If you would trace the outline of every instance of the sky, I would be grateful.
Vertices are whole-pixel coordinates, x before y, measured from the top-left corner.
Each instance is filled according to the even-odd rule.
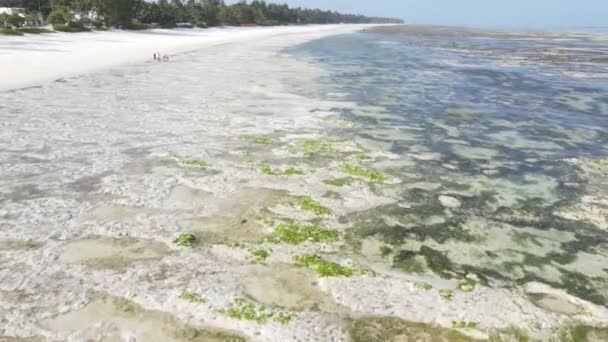
[[[265,0],[269,2],[286,3],[291,6],[337,10],[342,12],[357,13],[374,16],[384,16],[397,17],[413,23],[460,25],[484,27],[527,28],[560,28],[608,26],[608,0],[372,0]],[[236,0],[226,2],[236,2]]]

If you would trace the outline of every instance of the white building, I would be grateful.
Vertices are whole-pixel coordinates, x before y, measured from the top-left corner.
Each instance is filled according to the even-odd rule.
[[[27,11],[23,8],[16,8],[4,7],[0,7],[0,14],[14,15],[16,15],[14,14],[23,16],[25,13]]]

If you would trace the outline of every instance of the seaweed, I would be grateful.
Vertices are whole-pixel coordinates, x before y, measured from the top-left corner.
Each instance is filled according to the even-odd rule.
[[[274,143],[273,139],[269,138],[256,136],[250,135],[245,135],[240,137],[241,140],[253,143],[264,144],[272,144]]]
[[[220,313],[224,314],[229,317],[240,320],[245,320],[254,321],[259,324],[265,324],[268,320],[272,318],[273,314],[272,312],[268,312],[264,306],[257,306],[251,303],[247,303],[244,299],[240,298],[236,298],[230,307],[223,309],[219,310]]]
[[[424,244],[420,249],[419,253],[424,256],[428,267],[435,273],[439,275],[440,277],[449,279],[453,277],[452,270],[454,267],[449,259],[444,254],[429,247]]]
[[[430,283],[426,282],[416,282],[415,285],[416,288],[421,290],[428,291],[432,290],[433,288],[433,287]]]
[[[266,164],[262,164],[261,166],[260,164],[260,171],[265,174],[268,175],[276,176],[277,175],[270,166]]]
[[[314,200],[308,196],[303,196],[298,198],[293,204],[303,210],[312,212],[318,215],[328,215],[332,214],[332,210],[328,208],[323,206],[318,202]]]
[[[477,328],[479,323],[475,322],[467,321],[452,321],[452,328],[457,329],[475,329]]]
[[[454,294],[453,290],[447,289],[443,289],[439,290],[439,295],[442,299],[446,301],[450,301],[453,300]]]
[[[354,321],[350,330],[351,338],[353,342],[374,342],[397,341],[439,341],[462,342],[472,342],[477,340],[461,333],[460,331],[422,323],[410,322],[394,317],[364,317]]]
[[[329,140],[315,140],[309,139],[311,140],[305,140],[301,141],[296,144],[295,149],[303,152],[306,157],[311,157],[318,153],[327,152],[334,152],[335,150]]]
[[[417,258],[417,253],[412,251],[405,250],[401,250],[400,252],[396,254],[393,258],[393,266],[407,272],[412,273],[424,273],[425,269],[422,264]]]
[[[362,168],[362,167],[350,164],[342,164],[340,167],[340,171],[346,174],[356,177],[362,178],[378,183],[383,183],[388,178],[384,174],[378,171],[369,169]]]
[[[255,257],[257,261],[264,262],[269,256],[270,258],[270,252],[267,250],[263,249],[259,249],[254,251],[253,250],[252,255]]]
[[[208,168],[209,166],[210,165],[206,162],[201,160],[195,159],[190,159],[192,160],[187,160],[183,162],[184,165],[192,167],[203,168]]]
[[[282,175],[287,176],[298,175],[302,175],[305,173],[301,170],[293,167],[289,167],[283,171],[282,174]]]
[[[182,233],[172,241],[179,246],[186,247],[191,247],[197,240],[196,236],[194,234],[188,233]]]
[[[386,257],[391,254],[393,253],[393,249],[390,247],[385,245],[380,247],[380,253],[382,257]]]
[[[339,264],[332,262],[326,260],[317,255],[303,255],[301,256],[297,256],[295,259],[298,264],[305,266],[314,270],[322,277],[340,277],[338,276],[349,277],[355,275],[355,270],[351,268],[343,266]]]
[[[203,296],[199,294],[191,292],[185,291],[180,294],[179,298],[187,301],[193,303],[206,303],[207,299]]]
[[[268,310],[264,305],[257,305],[248,302],[241,298],[236,298],[231,306],[227,308],[219,310],[219,312],[227,316],[235,319],[253,321],[259,324],[264,324],[271,320],[284,325],[288,324],[295,316],[295,314],[286,312]]]
[[[261,164],[260,167],[260,171],[265,174],[267,175],[274,176],[287,176],[302,175],[305,173],[301,170],[293,167],[289,167],[283,171],[280,172],[273,170],[271,166],[267,164]]]
[[[341,187],[345,185],[346,184],[346,180],[342,179],[324,179],[322,182],[327,185],[333,186],[336,187]]]
[[[275,229],[276,239],[277,242],[283,242],[296,245],[307,241],[316,243],[325,242],[333,242],[339,240],[339,235],[337,231],[326,228],[316,224],[288,223],[279,224]]]
[[[462,292],[471,292],[475,290],[475,289],[481,281],[479,277],[477,275],[470,273],[468,273],[460,282],[459,280],[458,289]]]

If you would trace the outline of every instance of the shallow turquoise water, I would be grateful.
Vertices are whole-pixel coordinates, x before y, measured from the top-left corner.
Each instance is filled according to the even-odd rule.
[[[608,233],[592,224],[555,215],[555,211],[578,202],[586,192],[586,182],[580,170],[566,158],[601,158],[607,155],[608,99],[608,43],[586,37],[567,39],[551,37],[503,37],[392,35],[363,32],[317,40],[288,50],[300,58],[322,64],[328,73],[320,79],[321,90],[306,95],[328,99],[355,101],[360,108],[334,108],[343,119],[356,123],[358,128],[339,130],[331,134],[349,136],[368,149],[391,153],[398,158],[376,159],[369,163],[402,180],[395,188],[401,199],[398,203],[380,207],[341,219],[354,225],[353,234],[363,239],[377,239],[384,243],[387,263],[408,273],[433,272],[443,277],[461,277],[469,271],[481,275],[489,282],[524,282],[536,280],[567,289],[571,294],[605,305],[608,300],[608,269],[597,264],[608,265]],[[446,200],[458,204],[446,209]]]

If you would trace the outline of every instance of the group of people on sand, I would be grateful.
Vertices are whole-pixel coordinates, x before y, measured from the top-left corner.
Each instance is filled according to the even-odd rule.
[[[158,52],[157,52],[153,54],[153,57],[155,61],[165,61],[165,62],[169,61],[169,56],[165,54],[166,55],[162,55]]]

